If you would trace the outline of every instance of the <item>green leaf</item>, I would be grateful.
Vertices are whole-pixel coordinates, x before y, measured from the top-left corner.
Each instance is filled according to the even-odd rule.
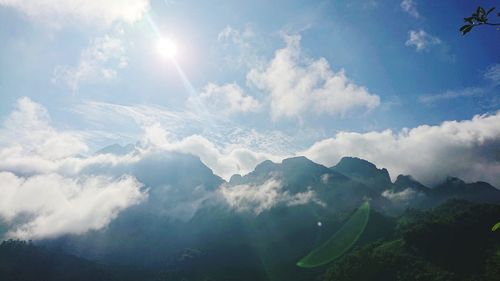
[[[472,30],[473,26],[474,25],[470,25],[466,27],[462,30],[461,29],[462,35],[465,35]]]
[[[472,25],[467,24],[465,25],[464,25],[460,28],[460,32],[461,32],[465,31],[463,30],[470,27]]]
[[[492,231],[496,231],[496,230],[500,229],[500,222],[497,223],[492,227]]]
[[[474,17],[466,17],[468,18],[464,18],[464,21],[469,23],[472,24],[473,24],[473,21]]]
[[[484,7],[483,9],[481,6],[478,6],[476,14],[477,12],[478,16],[482,14],[486,14],[485,13]]]
[[[305,268],[311,268],[321,266],[327,264],[343,255],[346,252],[355,244],[365,229],[370,215],[370,204],[366,200],[340,229],[329,239],[325,243],[313,250],[303,258],[297,262],[297,266]]]

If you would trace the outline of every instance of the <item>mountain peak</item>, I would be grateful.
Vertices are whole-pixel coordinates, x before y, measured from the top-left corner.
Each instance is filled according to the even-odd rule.
[[[366,160],[357,157],[353,157],[345,156],[347,157],[342,157],[338,164],[334,167],[340,168],[341,167],[345,167],[360,166],[371,169],[377,169],[376,165]]]
[[[397,190],[402,190],[408,188],[412,188],[423,192],[427,192],[429,189],[428,187],[422,184],[416,180],[410,175],[399,175],[394,183],[394,185]]]
[[[233,175],[232,175],[229,181],[229,183],[234,184],[240,184],[242,181],[243,177],[239,174],[235,174]]]
[[[488,183],[484,182],[478,182],[468,183],[456,177],[447,177],[446,180],[434,188],[432,189],[432,193],[438,198],[443,200],[448,198],[452,198],[463,199],[475,202],[483,202],[496,203],[500,202],[500,191]]]
[[[254,172],[268,172],[272,170],[278,166],[280,164],[275,163],[270,160],[266,160],[260,163],[254,168]]]
[[[128,144],[123,146],[119,144],[113,144],[108,146],[107,146],[97,151],[96,154],[109,154],[120,155],[124,155],[128,154],[132,152],[136,149],[135,145],[131,144]]]
[[[466,183],[464,181],[457,177],[448,176],[445,180],[443,184],[461,185],[465,185]]]
[[[332,169],[345,175],[361,182],[370,186],[376,186],[376,188],[381,190],[386,188],[392,185],[392,183],[388,172],[386,168],[378,169],[376,165],[366,160],[355,157],[343,157],[338,164],[331,168]]]
[[[316,165],[320,165],[312,161],[304,156],[298,156],[296,157],[287,158],[283,160],[282,159],[282,164],[285,165],[312,165],[310,164]]]

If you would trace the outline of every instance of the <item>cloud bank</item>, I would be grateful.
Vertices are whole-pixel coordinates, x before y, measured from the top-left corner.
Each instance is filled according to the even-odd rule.
[[[132,177],[126,176],[116,180],[100,177],[91,177],[78,179],[66,178],[57,174],[44,174],[23,178],[7,172],[0,172],[0,180],[2,184],[0,202],[0,216],[9,224],[17,219],[7,236],[23,239],[30,239],[49,238],[65,234],[81,234],[91,230],[97,230],[103,228],[123,210],[132,205],[140,203],[147,196],[141,190],[141,184]]]
[[[61,132],[50,126],[50,118],[45,108],[27,98],[22,98],[17,101],[16,109],[5,120],[0,132],[0,220],[10,228],[7,236],[25,239],[38,239],[67,234],[80,234],[90,230],[96,230],[104,227],[123,210],[144,200],[147,194],[140,183],[130,176],[124,175],[117,177],[104,177],[96,175],[84,175],[80,173],[85,166],[97,162],[112,162],[116,157],[106,159],[102,157],[86,159],[78,155],[85,152],[89,149],[79,134],[75,132]]]
[[[386,167],[394,178],[399,174],[410,174],[420,181],[431,185],[443,180],[447,175],[460,177],[468,181],[485,180],[496,186],[500,186],[500,156],[498,148],[500,144],[500,112],[490,115],[476,115],[471,120],[459,121],[447,121],[435,126],[423,125],[410,129],[403,129],[397,133],[391,130],[375,131],[364,133],[343,132],[337,133],[334,137],[319,141],[299,154],[303,155],[319,163],[329,166],[336,164],[342,157],[347,155],[359,157],[372,162],[381,167]]]

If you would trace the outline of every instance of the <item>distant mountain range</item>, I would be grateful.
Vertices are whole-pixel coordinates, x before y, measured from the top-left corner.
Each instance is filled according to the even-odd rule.
[[[112,173],[131,174],[149,188],[149,198],[141,204],[131,207],[123,212],[104,229],[80,235],[71,235],[43,241],[37,241],[37,245],[45,249],[61,251],[96,263],[133,269],[135,273],[143,271],[158,273],[161,278],[144,280],[221,280],[311,280],[325,272],[325,268],[306,270],[297,267],[295,263],[310,250],[330,237],[362,202],[369,200],[373,209],[367,230],[358,243],[357,248],[394,235],[399,218],[406,216],[410,209],[426,209],[436,207],[451,199],[458,199],[478,203],[489,203],[500,204],[500,191],[486,182],[466,183],[457,178],[445,177],[443,182],[431,188],[420,183],[408,175],[399,175],[393,183],[388,171],[362,159],[350,157],[343,157],[338,164],[329,168],[302,157],[287,158],[280,163],[264,161],[247,175],[233,175],[228,183],[216,175],[195,156],[177,153],[167,153],[161,156],[146,157],[131,165],[112,168]],[[125,154],[134,152],[134,146],[113,146],[103,149],[99,153]]]

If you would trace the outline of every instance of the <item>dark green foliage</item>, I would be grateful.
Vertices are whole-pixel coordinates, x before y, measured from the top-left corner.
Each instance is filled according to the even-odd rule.
[[[392,236],[388,236],[385,240],[372,243],[349,254],[334,263],[324,276],[324,280],[340,281],[355,280],[420,280],[424,281],[443,280],[498,280],[500,264],[500,237],[490,231],[491,224],[500,213],[500,206],[494,205],[469,203],[462,201],[452,201],[430,211],[411,211],[400,218],[397,229]]]
[[[0,243],[0,280],[19,281],[90,281],[138,280],[142,277],[149,278],[151,277],[140,271],[133,271],[122,268],[113,268],[99,264],[58,251],[41,249],[30,242],[15,240],[9,240]]]
[[[495,7],[491,7],[486,12],[483,7],[479,6],[476,10],[471,16],[464,18],[464,22],[467,23],[461,27],[460,27],[459,31],[464,35],[471,31],[474,27],[484,25],[488,25],[495,26],[500,25],[500,23],[490,23],[488,18],[489,14],[495,10]],[[498,15],[500,18],[500,13]]]

